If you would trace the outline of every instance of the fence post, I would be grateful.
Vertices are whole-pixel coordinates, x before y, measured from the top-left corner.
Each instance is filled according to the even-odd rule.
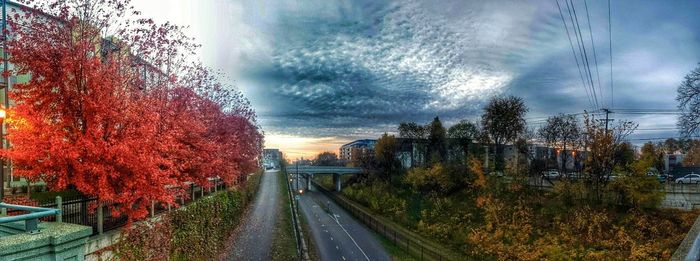
[[[193,182],[190,186],[191,193],[192,197],[191,200],[194,201],[195,199],[195,187]]]
[[[103,232],[103,226],[104,218],[102,202],[98,204],[97,213],[97,228],[98,234],[102,234]]]
[[[200,187],[200,191],[201,197],[204,197],[204,187]]]
[[[56,216],[56,222],[61,223],[62,221],[62,217],[63,213],[62,208],[62,200],[61,196],[56,196],[56,199],[55,199],[58,212]]]
[[[150,212],[152,219],[155,215],[155,201],[151,200]]]
[[[81,197],[81,220],[81,224],[84,225],[88,225],[88,212],[87,207],[88,201],[89,199],[85,197]]]

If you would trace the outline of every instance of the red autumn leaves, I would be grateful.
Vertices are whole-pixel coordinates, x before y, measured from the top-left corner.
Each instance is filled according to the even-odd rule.
[[[112,17],[122,17],[131,10],[121,3],[105,0],[92,3],[105,8],[94,8],[84,12],[67,4],[46,5],[43,12],[56,15],[53,19],[32,10],[14,11],[29,14],[11,16],[12,39],[7,44],[11,63],[15,65],[13,74],[32,76],[28,82],[12,86],[10,97],[15,104],[8,110],[8,140],[11,146],[2,153],[12,161],[14,174],[33,180],[43,180],[54,190],[72,187],[89,196],[97,196],[100,200],[116,202],[115,211],[125,213],[132,219],[147,216],[151,202],[173,203],[185,182],[194,182],[202,186],[209,186],[207,178],[218,176],[227,182],[256,170],[263,137],[256,124],[254,112],[240,92],[224,87],[210,71],[190,61],[194,46],[182,33],[179,28],[171,25],[157,25],[146,19],[124,22],[108,39],[103,36],[110,28]]]

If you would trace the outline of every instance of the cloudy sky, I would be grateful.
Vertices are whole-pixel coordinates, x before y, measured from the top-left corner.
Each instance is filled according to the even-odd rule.
[[[136,0],[133,5],[155,20],[189,26],[188,31],[202,44],[201,59],[208,65],[223,72],[250,98],[266,136],[266,146],[282,148],[289,158],[308,157],[322,150],[336,151],[341,144],[359,138],[374,138],[385,132],[393,132],[400,121],[427,122],[437,115],[449,125],[461,119],[477,119],[485,102],[494,95],[505,94],[523,97],[530,110],[527,116],[534,128],[546,116],[558,113],[576,113],[604,108],[621,109],[672,110],[676,108],[675,91],[682,78],[700,62],[700,1],[612,1],[612,42],[608,35],[608,1],[573,1],[573,10],[563,0],[559,0],[572,42],[570,44],[556,0],[526,1],[473,1],[451,0],[439,1],[321,0],[204,0],[198,1]],[[623,114],[620,109],[612,118],[636,120],[641,128],[632,138],[638,143],[644,138],[677,136],[675,114]],[[580,54],[571,19],[577,19],[588,57],[594,89],[584,86],[572,49]],[[611,87],[609,44],[612,48],[613,91]]]

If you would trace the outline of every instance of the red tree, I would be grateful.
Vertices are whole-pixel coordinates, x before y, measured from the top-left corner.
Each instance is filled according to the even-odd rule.
[[[101,201],[115,202],[114,210],[128,215],[132,219],[146,217],[151,201],[172,203],[185,182],[193,182],[206,186],[208,177],[219,176],[228,182],[255,169],[263,138],[256,124],[254,112],[240,92],[223,87],[208,70],[189,61],[196,46],[175,25],[156,25],[151,19],[123,19],[127,15],[139,15],[120,1],[94,0],[90,1],[59,1],[19,12],[9,20],[13,36],[7,46],[15,67],[14,73],[31,75],[29,82],[14,85],[10,97],[16,105],[8,110],[8,139],[12,146],[3,152],[4,156],[12,160],[15,174],[33,180],[45,180],[51,189],[58,190],[71,186],[89,196],[97,196]],[[113,37],[103,38],[109,32]]]

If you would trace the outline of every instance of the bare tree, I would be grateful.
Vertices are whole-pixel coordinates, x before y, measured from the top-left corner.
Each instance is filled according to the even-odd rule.
[[[484,113],[481,120],[484,132],[496,147],[496,168],[501,171],[503,166],[502,149],[502,145],[508,142],[513,142],[525,131],[526,123],[524,116],[528,110],[522,98],[513,96],[506,97],[496,97],[492,98],[484,109]]]
[[[678,88],[677,92],[678,92],[676,99],[679,102],[678,109],[683,112],[679,118],[678,125],[681,130],[681,134],[686,137],[698,134],[700,134],[700,64],[698,67],[685,76],[684,80]]]
[[[478,139],[479,135],[480,135],[478,126],[474,123],[466,120],[463,120],[458,123],[454,125],[449,128],[447,133],[449,138],[460,139],[466,139],[473,140]]]
[[[539,137],[550,147],[556,148],[558,151],[558,155],[563,163],[561,169],[565,170],[568,156],[567,149],[576,149],[579,145],[582,134],[581,128],[577,119],[574,115],[566,115],[560,114],[560,115],[549,117],[546,124],[538,130]]]
[[[418,139],[423,139],[427,137],[428,133],[425,126],[417,124],[418,123],[412,122],[402,122],[401,124],[400,122],[398,129],[399,133],[399,137],[403,138]]]

